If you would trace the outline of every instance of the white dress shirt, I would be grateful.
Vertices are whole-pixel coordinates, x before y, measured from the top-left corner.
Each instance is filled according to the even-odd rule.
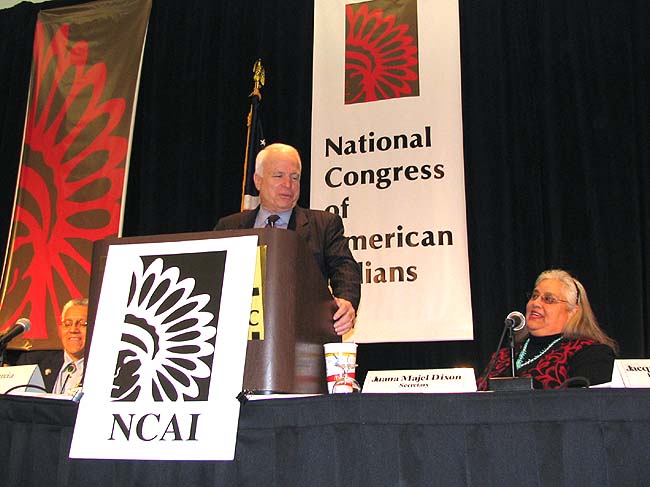
[[[80,385],[83,378],[84,366],[84,357],[76,361],[64,351],[64,362],[58,374],[53,390],[53,394],[73,394]]]

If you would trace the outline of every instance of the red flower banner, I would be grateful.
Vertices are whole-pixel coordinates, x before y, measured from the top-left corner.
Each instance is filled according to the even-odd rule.
[[[419,95],[418,57],[417,2],[396,2],[381,0],[375,1],[346,5],[345,78],[345,104],[351,104]]]
[[[0,301],[0,323],[11,324],[21,317],[29,317],[32,329],[11,343],[17,348],[51,349],[60,347],[55,328],[63,305],[71,298],[88,296],[92,247],[95,241],[119,234],[135,99],[145,34],[151,6],[151,0],[107,0],[40,12],[36,28],[26,129],[7,257],[3,271]]]

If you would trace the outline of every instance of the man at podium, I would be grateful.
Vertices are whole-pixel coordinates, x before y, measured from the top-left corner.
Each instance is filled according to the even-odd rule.
[[[359,268],[350,251],[341,218],[337,215],[325,211],[306,209],[296,206],[300,193],[301,161],[298,151],[290,145],[276,143],[268,146],[258,153],[255,163],[254,183],[259,192],[260,204],[256,209],[241,212],[221,218],[217,223],[215,230],[227,230],[272,227],[295,231],[305,240],[323,275],[329,283],[338,308],[333,317],[335,330],[338,335],[344,335],[353,328],[360,299],[360,287],[361,277]]]

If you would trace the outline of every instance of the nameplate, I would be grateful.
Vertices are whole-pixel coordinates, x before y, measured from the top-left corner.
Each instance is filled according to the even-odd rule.
[[[362,392],[367,393],[444,393],[467,392],[477,392],[474,369],[470,368],[447,368],[445,369],[403,370],[381,371],[369,371],[366,376]]]
[[[4,367],[0,368],[0,393],[4,394],[41,393],[45,391],[43,379],[38,365],[22,365],[18,366]]]
[[[650,387],[650,359],[616,359],[614,365],[610,387],[615,388],[646,388]]]

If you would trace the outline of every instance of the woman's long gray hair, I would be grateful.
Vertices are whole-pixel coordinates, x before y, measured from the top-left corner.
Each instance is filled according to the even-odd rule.
[[[563,283],[564,291],[564,296],[562,296],[570,310],[577,309],[564,326],[563,331],[563,336],[567,338],[588,338],[609,346],[616,352],[618,352],[618,344],[601,329],[589,302],[586,290],[580,281],[564,270],[560,269],[550,269],[542,272],[537,278],[535,282],[535,287],[542,281],[548,279],[557,279]]]

